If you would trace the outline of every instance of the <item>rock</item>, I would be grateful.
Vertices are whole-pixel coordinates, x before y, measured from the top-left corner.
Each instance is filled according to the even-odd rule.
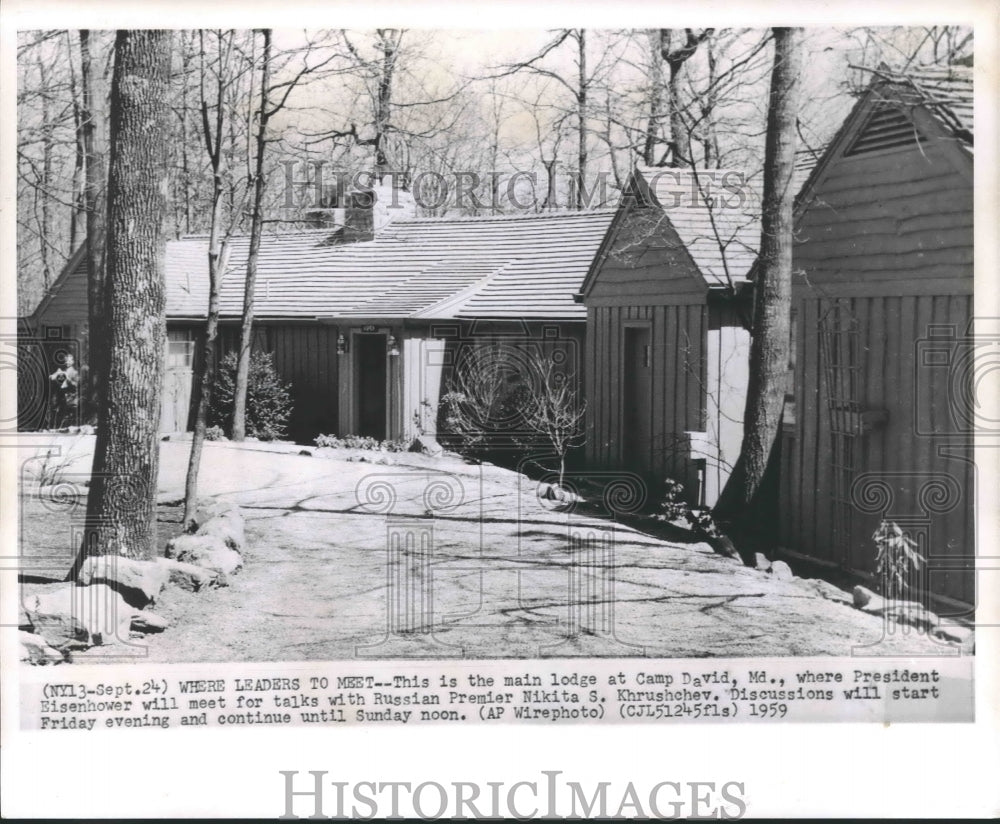
[[[77,580],[78,584],[106,583],[119,593],[130,605],[140,609],[155,601],[168,579],[168,573],[159,565],[151,561],[135,560],[116,555],[89,557],[81,567]]]
[[[754,554],[755,568],[758,570],[766,572],[770,570],[772,566],[770,561],[761,553],[758,552]]]
[[[42,665],[63,663],[65,659],[61,653],[49,646],[41,636],[25,631],[19,631],[20,651],[20,661],[36,665]]]
[[[246,535],[243,528],[243,516],[236,504],[225,501],[215,501],[200,504],[194,515],[195,535],[208,535],[220,538],[231,548],[241,553],[246,542]]]
[[[307,449],[301,449],[303,450],[299,450],[297,454],[301,456],[306,456],[310,457],[313,456],[313,452]]]
[[[852,593],[854,606],[860,609],[866,609],[870,604],[874,604],[876,609],[881,607],[885,600],[872,591],[860,585],[856,585]]]
[[[191,592],[196,592],[209,587],[226,585],[225,579],[217,571],[193,564],[162,557],[156,559],[156,563],[166,570],[169,583]]]
[[[776,580],[789,581],[794,580],[795,576],[791,569],[786,562],[778,560],[772,563],[770,569],[770,573]]]
[[[210,516],[202,521],[198,521],[199,525],[195,533],[199,536],[212,536],[222,539],[233,551],[242,552],[245,542],[244,520],[237,506],[230,504],[225,504],[205,511]]]
[[[973,636],[974,632],[971,628],[957,625],[938,625],[935,630],[934,635],[939,638],[946,641],[962,644],[966,644]]]
[[[539,485],[536,493],[539,499],[557,501],[567,503],[576,503],[585,501],[582,497],[572,490],[566,489],[556,484],[543,483]]]
[[[214,570],[223,575],[230,575],[242,567],[242,559],[239,553],[228,546],[222,538],[212,535],[180,535],[170,540],[166,548],[166,554],[168,558]]]
[[[853,605],[853,599],[851,595],[825,580],[819,579],[796,579],[795,582],[811,592],[827,600],[838,602],[848,605]]]
[[[239,508],[235,503],[210,499],[203,499],[199,501],[193,519],[194,528],[199,528],[213,518],[225,513],[232,511],[238,512]]]
[[[31,624],[26,610],[23,601],[20,601],[18,607],[18,628],[23,630],[30,628]]]
[[[131,623],[131,630],[142,633],[160,632],[168,628],[170,624],[168,620],[154,613],[145,611],[141,611],[136,613],[132,616]]]
[[[433,436],[429,435],[418,435],[413,441],[409,447],[409,451],[436,457],[443,455],[444,451],[443,447],[439,444]]]
[[[906,624],[922,631],[928,632],[936,628],[940,620],[938,616],[918,603],[912,602],[902,602],[888,605],[879,613],[897,624]]]
[[[68,583],[25,598],[24,606],[33,630],[51,646],[61,651],[128,640],[131,617],[137,611],[127,604],[120,594],[104,583],[81,586]]]
[[[742,564],[742,559],[732,540],[726,535],[720,533],[716,535],[704,535],[705,540],[711,547],[714,553],[723,557],[737,561]]]

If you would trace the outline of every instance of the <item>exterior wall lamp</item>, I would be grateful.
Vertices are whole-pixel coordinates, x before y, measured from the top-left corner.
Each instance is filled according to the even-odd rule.
[[[337,338],[336,347],[337,355],[342,355],[348,352],[348,343],[346,338],[344,334],[340,333]]]
[[[387,340],[387,352],[388,356],[393,357],[399,356],[400,352],[398,347],[396,338],[390,334]]]

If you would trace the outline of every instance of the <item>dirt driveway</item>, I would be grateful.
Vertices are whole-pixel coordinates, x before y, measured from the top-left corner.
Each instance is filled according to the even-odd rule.
[[[610,520],[570,512],[538,496],[536,483],[505,469],[413,455],[380,456],[386,463],[335,458],[318,449],[301,456],[296,448],[208,443],[203,460],[201,493],[238,503],[246,515],[248,543],[244,569],[227,588],[196,594],[170,588],[155,609],[174,623],[165,634],[147,637],[149,659],[162,662],[338,660],[355,658],[601,656],[698,657],[726,656],[847,655],[878,645],[878,654],[954,654],[954,649],[911,631],[884,636],[883,622],[835,599],[837,591],[804,580],[783,580],[717,556],[704,544],[669,543]],[[161,544],[176,531],[188,443],[163,442],[161,456]],[[74,471],[86,471],[87,443],[76,447],[81,457]]]

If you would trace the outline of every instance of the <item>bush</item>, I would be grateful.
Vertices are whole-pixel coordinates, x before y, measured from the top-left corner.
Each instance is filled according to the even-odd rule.
[[[879,578],[882,595],[891,600],[902,600],[907,592],[913,588],[909,579],[915,575],[926,560],[918,550],[916,542],[895,522],[883,520],[871,538],[877,546],[876,565],[876,574]]]
[[[251,353],[246,408],[246,436],[255,437],[263,441],[274,440],[284,437],[292,407],[288,386],[282,383],[273,363],[272,353],[256,351]],[[208,419],[209,425],[220,427],[228,436],[232,435],[232,420],[238,359],[236,352],[230,352],[222,360],[217,370]]]
[[[660,512],[652,516],[657,520],[671,522],[682,519],[689,519],[691,508],[683,498],[684,488],[682,484],[668,477],[664,484],[663,498],[660,504]]]
[[[399,439],[380,441],[373,437],[350,434],[340,437],[333,435],[322,434],[313,439],[317,447],[324,447],[338,449],[352,449],[387,452],[406,452],[410,444],[404,439]]]
[[[220,426],[214,425],[206,428],[205,439],[209,441],[219,441],[227,439],[224,431]]]

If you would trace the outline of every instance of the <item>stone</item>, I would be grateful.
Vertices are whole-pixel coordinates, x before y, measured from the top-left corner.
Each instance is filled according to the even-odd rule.
[[[443,448],[432,435],[423,434],[415,437],[409,448],[409,451],[435,457],[441,456],[444,452]]]
[[[860,585],[856,585],[852,593],[854,606],[860,609],[866,609],[870,604],[874,604],[874,608],[880,608],[885,600],[869,589]]]
[[[755,568],[758,570],[766,572],[770,570],[772,566],[771,563],[764,554],[758,552],[754,554]]]
[[[957,625],[938,625],[935,630],[934,634],[943,640],[961,644],[966,644],[973,636],[974,631],[970,628]]]
[[[918,603],[910,602],[902,602],[888,605],[879,614],[898,624],[906,624],[919,630],[927,632],[935,629],[940,621],[938,616]]]
[[[196,592],[209,587],[226,585],[225,578],[217,571],[193,564],[181,562],[173,559],[160,557],[156,559],[156,563],[166,570],[169,583],[191,592]]]
[[[212,535],[195,534],[197,535],[181,535],[169,540],[166,549],[166,557],[206,568],[227,576],[242,568],[242,559],[239,553],[228,546],[222,538]]]
[[[81,567],[77,579],[77,584],[86,585],[94,583],[105,583],[118,592],[130,605],[140,609],[154,602],[168,581],[168,573],[159,565],[151,561],[134,560],[117,555],[88,557]]]
[[[844,591],[827,581],[820,579],[796,579],[796,583],[813,593],[827,600],[838,602],[847,605],[853,605],[853,600],[852,595]]]
[[[168,620],[154,613],[146,611],[139,611],[132,616],[131,623],[131,630],[142,633],[161,632],[171,626]]]
[[[212,518],[227,512],[234,511],[239,511],[239,507],[234,503],[227,501],[221,501],[210,499],[202,499],[199,502],[194,514],[193,521],[195,528],[199,528]]]
[[[18,609],[18,628],[23,630],[30,628],[31,624],[26,610],[25,610],[23,602],[19,602]]]
[[[557,484],[542,483],[538,485],[537,493],[538,499],[556,501],[566,503],[578,503],[585,500],[574,491],[561,487]]]
[[[54,649],[46,643],[45,639],[38,635],[21,630],[19,634],[20,650],[20,661],[29,663],[33,665],[43,665],[63,663],[65,659],[62,653]]]
[[[770,573],[776,580],[787,581],[794,580],[795,576],[788,564],[786,562],[778,560],[773,562],[770,567]]]
[[[222,539],[233,551],[242,552],[245,544],[244,520],[238,508],[234,506],[230,508],[221,508],[214,514],[198,526],[195,535],[200,536],[212,536]]]
[[[61,651],[128,641],[131,619],[136,610],[125,602],[121,595],[106,584],[92,584],[84,587],[68,583],[24,598],[24,606],[33,630],[51,646]]]
[[[313,457],[313,452],[307,449],[300,449],[297,454],[302,456]]]

